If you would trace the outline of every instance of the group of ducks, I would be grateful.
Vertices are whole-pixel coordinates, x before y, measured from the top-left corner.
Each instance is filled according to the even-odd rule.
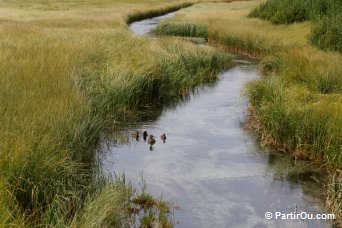
[[[145,142],[148,137],[148,140],[147,141],[150,146],[151,149],[152,147],[156,142],[155,137],[152,135],[148,135],[147,131],[144,131],[143,134],[143,138]],[[132,133],[132,137],[136,139],[137,140],[139,140],[140,136],[140,135],[139,131],[135,131],[137,132]],[[163,133],[160,137],[160,138],[163,142],[164,144],[167,138],[165,133]]]

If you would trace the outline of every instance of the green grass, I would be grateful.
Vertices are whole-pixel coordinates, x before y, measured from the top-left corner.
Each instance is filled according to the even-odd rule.
[[[258,17],[278,24],[290,24],[296,22],[306,21],[309,17],[308,1],[304,1],[298,0],[290,1],[273,0],[262,3],[251,12],[250,16],[254,17]]]
[[[310,41],[315,45],[321,49],[324,50],[336,51],[342,53],[342,41],[341,37],[342,33],[342,13],[338,13],[340,14],[335,14],[323,16],[321,18],[314,20],[313,25],[312,31],[309,37]]]
[[[95,122],[99,120],[92,111],[89,103],[80,90],[75,90],[69,78],[76,56],[69,51],[77,48],[77,44],[64,42],[55,38],[44,38],[36,31],[29,31],[22,27],[2,26],[4,32],[0,46],[2,63],[0,76],[2,89],[1,96],[1,120],[0,134],[2,139],[0,144],[1,152],[0,159],[2,188],[0,194],[8,207],[3,209],[10,215],[9,220],[2,220],[2,224],[13,223],[17,220],[21,221],[34,220],[39,218],[46,219],[46,213],[58,204],[71,204],[79,199],[79,194],[91,179],[87,171],[92,166],[94,145],[100,126]],[[70,211],[64,211],[63,215],[66,220]],[[50,65],[51,61],[57,64]]]
[[[342,25],[342,3],[338,0],[269,0],[262,3],[251,12],[249,16],[254,17],[258,17],[276,24],[289,24],[309,20],[314,20],[312,31],[310,37],[311,42],[318,47],[324,50],[328,50],[342,52],[342,43],[341,39]]]
[[[291,89],[287,88],[283,81],[276,78],[269,79],[250,83],[247,89],[247,94],[250,99],[256,115],[259,116],[260,124],[259,132],[265,140],[271,140],[270,143],[282,149],[289,151],[293,151],[295,156],[299,159],[306,157],[312,160],[317,160],[327,162],[339,168],[342,164],[342,159],[341,154],[336,153],[340,148],[341,128],[342,118],[335,114],[341,111],[339,104],[341,100],[340,96],[327,96],[315,94],[300,86],[292,85]]]
[[[161,35],[177,36],[190,37],[195,37],[208,38],[208,30],[206,25],[202,25],[198,23],[194,22],[195,23],[188,22],[186,23],[160,23],[155,31],[156,34]]]
[[[195,86],[199,84],[216,78],[219,71],[229,60],[229,56],[221,52],[215,51],[209,48],[198,49],[193,45],[185,42],[170,40],[154,41],[144,38],[127,39],[128,32],[119,32],[109,33],[105,43],[97,42],[96,49],[101,51],[94,55],[95,50],[89,49],[90,54],[88,58],[82,60],[83,67],[76,71],[74,75],[79,81],[78,84],[91,100],[95,110],[103,115],[114,115],[116,118],[123,117],[133,118],[135,113],[146,105],[153,102],[157,102],[161,104],[166,104],[175,100],[186,91],[190,91]],[[119,53],[119,51],[126,54],[115,56],[115,62],[111,57],[112,53]],[[120,40],[121,45],[118,47],[114,44]],[[90,64],[99,61],[96,65]]]
[[[321,16],[329,14],[338,14],[341,7],[340,0],[267,0],[259,5],[258,7],[254,8],[250,14],[250,16],[255,17],[259,17],[263,19],[268,20],[274,23],[281,24],[289,24],[293,23],[307,20],[314,19]]]

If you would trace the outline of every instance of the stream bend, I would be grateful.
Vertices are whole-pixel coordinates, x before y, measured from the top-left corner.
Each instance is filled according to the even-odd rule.
[[[138,126],[130,126],[129,122],[123,131],[116,132],[112,137],[103,137],[101,143],[103,170],[109,174],[124,172],[127,178],[138,185],[142,173],[150,191],[156,196],[160,196],[180,206],[181,210],[175,211],[176,227],[311,227],[331,227],[327,221],[301,220],[265,220],[265,213],[278,211],[282,213],[305,212],[316,214],[323,211],[322,206],[318,199],[320,186],[310,178],[302,179],[298,178],[293,162],[288,156],[265,149],[261,149],[252,134],[243,128],[247,103],[240,95],[245,83],[259,77],[257,66],[252,60],[239,57],[235,57],[243,63],[223,72],[216,83],[198,88],[196,93],[190,95],[190,99],[172,108],[165,108],[157,120],[143,122]],[[173,17],[175,12],[162,16],[136,22],[130,25],[130,29],[137,34],[146,35],[163,19]],[[149,147],[143,140],[137,141],[131,137],[131,132],[138,129],[152,133],[158,138],[152,152]],[[162,143],[158,136],[165,132],[168,138],[166,143]]]

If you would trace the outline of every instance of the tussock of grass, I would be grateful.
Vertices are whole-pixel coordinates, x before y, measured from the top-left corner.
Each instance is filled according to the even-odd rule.
[[[312,29],[312,31],[309,37],[310,41],[315,45],[324,50],[337,51],[341,53],[342,53],[342,41],[341,37],[342,31],[342,13],[338,13],[340,14],[335,14],[324,16],[320,18],[315,20]]]
[[[308,1],[297,0],[291,1],[272,0],[262,3],[251,12],[249,16],[255,17],[259,17],[263,19],[268,20],[274,23],[285,24],[290,24],[296,22],[304,21],[308,19],[309,15],[308,8]]]
[[[281,77],[285,81],[283,82],[290,85],[297,84],[305,87],[314,93],[323,94],[340,94],[342,90],[342,81],[340,76],[342,72],[342,67],[337,63],[341,60],[341,56],[328,54],[323,52],[319,52],[309,48],[303,49],[291,49],[274,55],[271,59],[267,58],[261,62],[264,71],[272,71]]]
[[[341,123],[342,118],[335,114],[342,111],[340,107],[341,98],[337,96],[332,97],[315,94],[300,86],[293,85],[291,88],[287,88],[279,78],[272,78],[262,81],[257,81],[250,83],[247,89],[247,94],[250,98],[256,115],[260,117],[259,121],[261,134],[269,134],[272,138],[276,146],[289,151],[295,151],[294,155],[298,157],[303,156],[313,159],[328,162],[339,168],[342,164],[342,159],[341,154],[335,152],[340,149],[341,128],[341,124],[335,125],[332,123]]]
[[[268,20],[274,23],[285,24],[289,24],[302,21],[311,19],[315,19],[317,16],[321,16],[326,14],[337,13],[341,7],[339,0],[267,0],[251,11],[250,16],[259,17],[263,19]]]
[[[253,17],[257,17],[279,24],[289,24],[309,20],[314,20],[312,31],[310,35],[310,39],[312,43],[322,49],[342,52],[342,43],[341,39],[342,23],[342,6],[339,0],[269,0],[262,3],[251,12],[249,16]]]
[[[208,30],[206,25],[202,25],[195,22],[193,23],[186,22],[188,23],[160,23],[155,31],[156,34],[161,35],[167,35],[189,37],[197,37],[208,38]]]
[[[90,58],[82,59],[82,65],[86,66],[74,72],[74,77],[78,79],[80,87],[87,93],[96,109],[99,113],[106,114],[132,117],[136,110],[151,102],[167,103],[176,99],[185,91],[189,90],[200,83],[216,78],[218,71],[230,60],[227,55],[208,48],[199,49],[192,45],[185,42],[171,40],[151,42],[144,38],[125,39],[120,38],[129,36],[127,32],[122,33],[118,32],[107,35],[111,37],[103,43],[98,42],[96,48],[100,47],[99,56],[94,56],[94,50],[90,49]],[[111,55],[116,52],[124,53],[124,55],[117,55],[114,60]],[[114,43],[121,39],[121,47],[116,47]],[[98,58],[99,63],[94,65],[94,58]],[[111,42],[114,46],[108,46]]]
[[[135,226],[142,227],[151,227],[157,224],[161,227],[172,227],[171,218],[170,219],[171,206],[166,202],[160,199],[156,199],[146,192],[146,188],[139,191],[132,187],[131,183],[125,183],[124,178],[119,178],[117,179],[106,184],[106,183],[102,181],[100,190],[96,186],[95,191],[86,201],[84,208],[79,212],[78,219],[73,221],[71,227],[131,227]]]

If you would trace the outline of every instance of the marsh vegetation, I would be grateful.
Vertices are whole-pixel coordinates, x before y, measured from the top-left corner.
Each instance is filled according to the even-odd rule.
[[[0,1],[0,139],[0,209],[1,225],[26,226],[102,226],[125,225],[132,223],[131,205],[150,202],[141,218],[141,223],[157,222],[169,226],[168,214],[169,210],[165,202],[153,199],[144,191],[138,193],[127,182],[120,180],[107,180],[95,175],[97,168],[94,149],[101,131],[105,126],[141,115],[139,111],[151,103],[164,104],[186,93],[198,84],[216,78],[219,70],[231,60],[228,54],[209,47],[198,49],[191,44],[178,39],[164,38],[158,40],[134,35],[127,28],[128,22],[188,6],[196,1],[172,1],[168,3],[159,0],[99,1],[84,0],[76,2],[62,1]],[[311,31],[312,22],[308,21],[285,26],[279,26],[254,18],[249,18],[248,14],[261,1],[195,5],[180,14],[171,24],[162,24],[159,31],[169,34],[205,37],[210,40],[263,58],[262,69],[268,77],[249,83],[246,93],[252,102],[254,126],[264,141],[281,147],[325,164],[335,170],[341,167],[341,93],[342,77],[341,54],[319,51],[311,46],[306,37]],[[340,51],[340,46],[334,47],[336,35],[320,36],[340,29],[340,17],[336,14],[327,14],[313,23],[311,41],[324,49]],[[334,172],[329,197],[330,206],[340,213],[341,205],[340,173]],[[333,37],[326,40],[321,37]],[[103,213],[99,214],[99,207]]]
[[[289,0],[282,1],[280,0],[268,0],[257,7],[251,12],[249,16],[254,17],[258,17],[272,22],[278,24],[289,24],[309,20],[313,21],[312,30],[309,36],[310,41],[321,49],[342,52],[342,43],[341,39],[342,29],[342,6],[340,0],[328,0],[324,1],[320,0],[302,0],[304,1],[296,0],[295,1]]]

